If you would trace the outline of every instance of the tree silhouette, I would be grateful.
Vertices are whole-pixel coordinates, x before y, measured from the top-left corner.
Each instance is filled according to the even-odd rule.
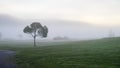
[[[34,39],[34,45],[36,48],[36,37],[39,36],[42,38],[43,38],[47,37],[48,31],[48,30],[47,26],[43,26],[38,22],[33,22],[30,26],[26,26],[23,31],[23,32],[31,35]]]

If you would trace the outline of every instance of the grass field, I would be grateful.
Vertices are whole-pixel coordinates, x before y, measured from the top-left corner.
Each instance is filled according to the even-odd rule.
[[[55,42],[49,43],[51,42],[38,43],[38,47],[31,47],[33,46],[32,43],[27,43],[15,42],[17,43],[5,42],[0,43],[0,49],[3,50],[11,50],[16,52],[16,58],[17,67],[20,68],[120,68],[120,38],[105,38],[107,39],[93,40],[85,41],[81,41],[63,42]]]

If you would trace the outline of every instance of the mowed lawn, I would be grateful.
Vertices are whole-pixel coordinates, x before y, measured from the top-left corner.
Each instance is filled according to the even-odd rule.
[[[31,43],[0,43],[0,49],[3,50],[11,50],[16,52],[16,57],[15,55],[16,63],[18,68],[120,68],[120,38],[107,38],[105,39],[94,40],[84,41],[78,41],[66,42],[62,42],[56,43],[56,41],[54,45],[54,42],[50,43],[44,42],[46,44],[40,43],[38,43],[38,47],[32,47],[33,44]],[[42,45],[44,46],[41,46]]]

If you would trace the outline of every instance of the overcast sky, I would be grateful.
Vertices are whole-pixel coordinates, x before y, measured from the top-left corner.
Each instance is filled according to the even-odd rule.
[[[79,21],[87,22],[91,24],[98,25],[116,26],[120,25],[120,0],[0,0],[0,13],[9,14],[10,14],[17,17],[25,19],[60,19],[64,20]]]
[[[116,36],[120,36],[120,32],[118,27],[120,27],[120,0],[0,0],[0,15],[1,17],[5,17],[6,18],[1,20],[5,20],[4,22],[0,23],[0,32],[2,32],[5,38],[11,37],[13,38],[14,36],[15,38],[20,34],[24,34],[22,30],[27,24],[29,25],[33,20],[34,19],[36,21],[42,22],[43,25],[47,25],[49,28],[49,32],[48,37],[50,37],[52,38],[56,36],[67,36],[73,38],[86,38],[107,37],[109,33],[110,30],[112,29]],[[22,20],[26,20],[27,21],[22,21]],[[111,28],[106,28],[109,27]],[[16,22],[16,26],[15,24]],[[7,27],[6,25],[7,23]],[[9,32],[9,36],[8,34]]]

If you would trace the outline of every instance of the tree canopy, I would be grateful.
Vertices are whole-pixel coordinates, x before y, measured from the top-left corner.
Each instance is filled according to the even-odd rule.
[[[34,39],[34,46],[36,46],[36,42],[35,41],[37,36],[41,36],[39,37],[43,38],[47,37],[48,31],[48,30],[47,26],[43,26],[38,22],[33,22],[33,23],[29,25],[31,26],[26,26],[23,31],[23,32],[31,35]]]

